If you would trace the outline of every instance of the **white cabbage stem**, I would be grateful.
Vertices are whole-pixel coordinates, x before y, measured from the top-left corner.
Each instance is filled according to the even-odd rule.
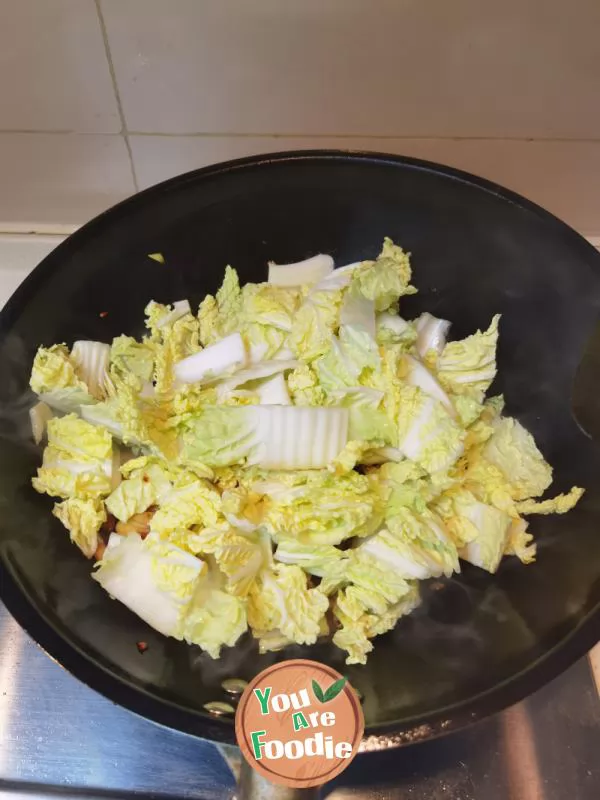
[[[456,414],[453,404],[445,391],[437,380],[421,362],[411,356],[406,355],[406,360],[409,366],[409,372],[406,379],[408,384],[419,387],[424,392],[431,397],[441,402],[451,415],[455,418]]]
[[[159,319],[155,326],[159,329],[173,323],[186,314],[191,313],[191,309],[188,299],[173,302],[173,309]]]
[[[305,260],[290,264],[280,265],[273,262],[269,262],[268,282],[274,285],[290,287],[316,283],[332,273],[334,268],[334,262],[330,255],[319,254]]]
[[[255,446],[248,459],[248,463],[259,465],[267,469],[315,469],[324,468],[339,455],[347,443],[349,418],[348,409],[284,406],[271,406],[257,406],[252,409],[256,414]]]
[[[49,419],[53,418],[54,414],[51,408],[44,402],[39,402],[31,408],[29,412],[31,426],[33,438],[36,444],[40,444],[45,434],[47,423]]]
[[[420,316],[416,322],[417,338],[416,348],[421,358],[424,358],[431,349],[439,356],[445,346],[449,329],[451,324],[449,321],[435,317],[427,312]]]
[[[71,357],[76,366],[78,374],[86,384],[91,395],[98,399],[103,399],[106,395],[105,387],[108,374],[108,369],[110,357],[110,345],[100,342],[85,340],[75,341],[72,349]]]
[[[180,361],[173,367],[176,380],[184,384],[197,383],[207,383],[213,381],[219,377],[233,372],[238,369],[245,366],[247,362],[247,355],[243,340],[239,333],[234,333],[207,347],[203,350]]]

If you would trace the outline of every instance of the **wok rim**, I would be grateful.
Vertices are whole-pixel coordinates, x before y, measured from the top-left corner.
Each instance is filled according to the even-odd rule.
[[[531,212],[553,226],[571,248],[579,251],[580,259],[592,261],[600,270],[600,255],[586,239],[557,217],[526,198],[491,181],[451,167],[405,156],[358,150],[335,149],[274,152],[221,162],[184,173],[150,187],[116,204],[80,227],[40,262],[13,294],[0,313],[0,336],[9,330],[18,311],[37,290],[45,275],[60,267],[63,258],[72,254],[91,236],[101,234],[104,227],[112,224],[132,210],[143,207],[147,199],[154,199],[186,185],[250,167],[298,161],[372,163],[432,173],[471,185]],[[167,728],[216,742],[235,744],[233,721],[225,722],[157,697],[119,677],[86,654],[58,632],[28,597],[0,557],[0,599],[17,622],[48,656],[80,681],[108,699],[144,718]],[[465,727],[520,701],[554,679],[587,653],[600,639],[600,602],[566,636],[525,668],[492,687],[465,700],[417,716],[365,727],[363,749],[369,751],[401,746],[431,739]]]

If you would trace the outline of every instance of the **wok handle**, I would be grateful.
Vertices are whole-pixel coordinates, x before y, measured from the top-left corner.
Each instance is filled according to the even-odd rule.
[[[319,788],[296,789],[279,785],[272,783],[250,767],[244,758],[242,758],[238,784],[236,795],[236,800],[316,800],[319,793]]]

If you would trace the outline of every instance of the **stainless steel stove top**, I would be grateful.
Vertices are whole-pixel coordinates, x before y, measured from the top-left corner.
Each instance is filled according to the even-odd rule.
[[[236,748],[223,751],[211,744],[152,724],[111,703],[72,677],[44,654],[27,636],[0,603],[0,800],[67,798],[175,798],[230,798],[235,791]],[[587,658],[530,699],[463,732],[436,741],[403,749],[359,756],[341,776],[322,791],[336,800],[361,797],[367,800],[507,800],[596,800],[600,795],[600,702]]]

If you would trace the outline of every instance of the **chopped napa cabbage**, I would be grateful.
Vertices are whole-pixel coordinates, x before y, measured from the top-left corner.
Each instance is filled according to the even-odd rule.
[[[95,498],[109,494],[112,488],[112,478],[114,466],[112,439],[109,432],[91,425],[73,414],[49,420],[47,425],[48,445],[44,451],[43,462],[32,482],[33,486],[38,492],[65,498],[77,497],[81,499]]]
[[[480,532],[480,526],[476,523],[481,517],[482,511],[490,507],[482,502],[467,489],[460,487],[453,487],[448,491],[443,493],[436,499],[433,508],[443,521],[456,547],[461,548],[476,539]]]
[[[378,474],[378,479],[383,489],[386,493],[386,519],[391,520],[398,514],[400,509],[408,508],[418,513],[423,513],[431,502],[449,488],[448,484],[452,484],[452,479],[442,474],[430,476],[413,462],[407,459],[394,461],[388,458],[387,463],[383,463]]]
[[[380,360],[375,342],[363,331],[344,328],[340,330],[340,338],[332,338],[328,352],[314,361],[314,368],[321,386],[327,394],[333,395],[347,388],[353,388],[359,386],[363,370],[378,369],[380,365]]]
[[[420,600],[418,587],[414,584],[398,603],[388,606],[385,612],[376,614],[365,612],[355,619],[345,613],[352,604],[346,601],[346,593],[340,592],[341,603],[336,603],[334,614],[341,624],[340,629],[336,631],[333,637],[333,643],[348,653],[346,664],[366,664],[368,653],[372,651],[373,647],[371,640],[374,636],[380,635],[393,628],[401,617],[412,612],[419,604]]]
[[[377,315],[376,322],[376,327],[378,332],[384,331],[388,331],[396,337],[400,338],[408,331],[411,329],[411,324],[398,315],[387,312],[382,312]]]
[[[292,404],[285,378],[282,372],[262,382],[257,388],[260,405],[290,405]]]
[[[44,452],[42,465],[37,471],[37,476],[32,479],[33,488],[40,493],[64,498],[75,497],[85,499],[107,495],[111,492],[113,484],[112,479],[112,459],[102,460],[74,457],[67,453],[49,445]]]
[[[172,309],[156,320],[155,324],[156,328],[160,329],[175,322],[186,314],[191,314],[191,308],[188,300],[182,300],[173,302]]]
[[[295,313],[298,309],[301,295],[297,288],[278,286],[267,284],[247,284],[242,291],[242,324],[254,325],[258,324],[275,328],[288,333],[292,330]]]
[[[52,511],[53,515],[58,518],[69,531],[71,540],[83,553],[88,558],[94,557],[98,547],[98,533],[107,516],[103,503],[98,498],[94,498],[85,500],[73,497],[55,504]]]
[[[399,392],[398,440],[397,445],[406,457],[416,462],[431,473],[449,469],[463,452],[464,432],[440,402],[424,393],[419,387],[405,386]]]
[[[103,399],[106,395],[107,391],[108,369],[111,349],[109,345],[101,342],[83,340],[74,342],[70,357],[76,366],[77,372],[88,388],[89,393],[98,400]]]
[[[334,268],[334,262],[330,255],[319,254],[302,261],[283,265],[270,261],[268,265],[268,280],[270,284],[286,287],[308,285],[317,283],[332,273]]]
[[[131,372],[143,381],[151,381],[154,373],[154,352],[152,347],[147,344],[141,343],[129,336],[122,335],[113,339],[110,351],[110,369],[116,371],[120,376]]]
[[[192,604],[183,620],[183,638],[190,644],[198,645],[213,658],[218,659],[222,646],[233,646],[247,630],[247,615],[243,599],[220,589],[213,588],[210,581],[201,579]]]
[[[45,403],[40,401],[30,409],[29,413],[33,439],[36,444],[40,444],[45,434],[48,421],[53,418],[54,414],[51,408]]]
[[[233,594],[245,597],[254,587],[262,571],[270,566],[272,559],[270,540],[266,540],[264,535],[256,533],[242,533],[232,528],[226,527],[215,529],[207,528],[189,538],[190,545],[200,554],[213,556],[219,569],[225,577],[227,591]]]
[[[275,629],[267,632],[262,632],[259,634],[254,634],[258,642],[258,651],[260,655],[263,655],[270,652],[277,652],[282,650],[288,646],[294,644],[293,640],[285,636],[279,630]]]
[[[441,354],[444,349],[449,329],[451,324],[449,321],[435,317],[425,311],[417,320],[415,325],[417,334],[416,348],[420,358],[424,359],[432,350],[437,357]]]
[[[68,348],[63,343],[47,348],[43,347],[39,348],[34,359],[30,380],[30,385],[33,391],[39,395],[58,389],[78,388],[87,393],[87,388],[84,382],[78,377],[75,364],[69,354]]]
[[[454,413],[462,426],[468,429],[472,425],[479,419],[482,414],[485,406],[475,398],[468,395],[453,395],[451,400]]]
[[[169,458],[175,458],[178,452],[178,444],[175,430],[167,422],[167,409],[141,396],[141,380],[131,372],[121,377],[114,373],[113,378],[113,396],[106,401],[90,406],[81,407],[81,415],[87,422],[103,428],[120,441],[127,445],[150,454],[159,454]]]
[[[415,514],[407,510],[393,518],[393,528],[384,529],[361,544],[360,548],[363,553],[371,556],[394,571],[397,576],[406,579],[422,579],[444,575],[448,576],[459,571],[458,553],[447,531],[438,517],[429,513]]]
[[[327,544],[335,545],[351,537],[368,535],[376,531],[383,519],[383,505],[377,482],[368,477],[354,472],[338,476],[324,470],[301,473],[290,473],[290,480],[295,480],[294,484],[285,483],[286,478],[280,474],[269,481],[255,483],[252,488],[255,492],[265,494],[262,526],[278,543],[292,538],[302,544],[320,545]]]
[[[242,297],[242,293],[239,282],[239,278],[235,269],[227,266],[225,270],[224,280],[216,295],[216,301],[219,312],[219,317],[218,332],[221,337],[236,329],[235,316],[241,311]]]
[[[230,378],[225,379],[219,382],[216,388],[218,401],[222,401],[235,389],[249,383],[273,376],[293,369],[299,365],[299,362],[295,360],[288,360],[274,359],[260,363],[238,371]]]
[[[475,452],[475,448],[488,440],[491,436],[493,432],[493,423],[501,414],[504,408],[504,399],[502,395],[487,398],[478,410],[478,415],[477,419],[469,424],[465,441],[465,450]],[[455,396],[455,408],[457,408],[459,419],[462,419],[457,402],[457,398]]]
[[[528,522],[520,518],[513,519],[509,528],[505,546],[504,555],[512,555],[517,556],[522,563],[529,564],[535,562],[537,548],[535,543],[533,543],[533,535],[527,530],[528,526]]]
[[[76,364],[69,354],[68,348],[63,343],[48,348],[40,347],[37,352],[33,363],[30,381],[30,388],[49,406],[65,414],[78,412],[81,406],[95,403],[96,399],[90,392],[87,386],[77,373]]]
[[[321,387],[327,394],[331,394],[347,387],[357,386],[360,367],[353,362],[352,358],[348,356],[338,337],[333,336],[331,339],[328,351],[313,362],[313,366]]]
[[[182,383],[205,383],[213,381],[218,377],[232,373],[244,366],[247,361],[246,349],[240,333],[235,333],[176,363],[174,369],[175,378]]]
[[[375,449],[381,448],[385,445],[383,440],[370,439],[369,441],[361,441],[359,440],[349,441],[344,448],[333,460],[328,466],[329,471],[337,475],[345,474],[351,472],[359,463],[364,463],[365,455]]]
[[[378,347],[375,337],[373,302],[359,296],[352,299],[351,307],[355,310],[345,316],[353,322],[342,322],[339,329],[339,337],[332,336],[327,352],[313,363],[321,385],[328,394],[345,388],[359,385],[366,371],[378,370],[381,365]],[[346,295],[346,299],[352,295]]]
[[[119,421],[119,403],[114,397],[113,399],[90,405],[81,407],[81,415],[83,419],[93,425],[104,429],[117,439],[132,445],[141,446],[141,442],[136,437],[131,435],[126,437],[123,424]]]
[[[507,417],[498,419],[493,424],[493,433],[484,446],[482,452],[483,458],[500,470],[511,490],[514,500],[523,500],[541,495],[552,483],[552,468],[545,460],[537,447],[531,434],[515,419]]]
[[[331,340],[339,325],[340,306],[342,301],[342,290],[334,288],[321,290],[317,287],[306,296],[294,317],[292,328],[288,339],[289,345],[296,357],[306,362],[310,362],[326,353],[330,348]]]
[[[339,340],[345,356],[352,365],[354,370],[359,378],[365,369],[377,370],[380,366],[380,359],[377,344],[374,338],[367,329],[359,325],[341,325],[339,333]]]
[[[445,407],[451,416],[455,416],[455,412],[453,404],[448,396],[434,376],[422,363],[412,356],[406,355],[405,361],[407,372],[405,379],[408,384],[412,386],[418,386],[426,394],[441,402]]]
[[[256,406],[256,444],[248,458],[248,463],[262,466],[271,469],[318,469],[324,467],[342,451],[347,442],[348,430],[348,412],[341,408],[296,408],[292,406]]]
[[[317,375],[313,369],[307,364],[302,364],[287,375],[287,382],[288,388],[291,394],[293,404],[297,406],[319,406],[325,404],[325,391],[319,383]]]
[[[269,265],[269,283],[241,285],[236,271],[228,266],[218,292],[204,298],[195,317],[186,299],[168,305],[152,300],[146,307],[146,334],[141,341],[125,334],[108,343],[85,341],[39,348],[32,367],[31,386],[41,400],[30,412],[35,442],[48,440],[33,488],[57,498],[53,511],[86,557],[100,559],[95,577],[105,590],[160,632],[195,645],[215,659],[250,627],[261,654],[327,637],[346,652],[346,663],[364,664],[376,638],[419,605],[418,581],[457,574],[463,560],[494,573],[504,556],[515,556],[525,565],[536,560],[535,528],[523,516],[569,512],[584,493],[579,487],[543,500],[553,474],[530,434],[514,419],[503,416],[503,398],[484,396],[495,377],[498,315],[487,330],[447,343],[450,322],[425,313],[409,322],[398,315],[403,297],[414,293],[409,255],[386,238],[379,257],[334,269],[331,257],[320,255],[297,264]],[[113,533],[105,547],[103,535],[115,523],[127,536]]]
[[[302,567],[304,571],[315,576],[322,577],[331,571],[332,565],[337,564],[344,559],[344,552],[333,545],[320,545],[304,544],[292,539],[284,539],[278,545],[274,557],[276,561],[288,564],[294,564]]]
[[[463,340],[447,343],[439,356],[437,367],[439,380],[446,390],[459,394],[469,394],[481,403],[487,390],[496,376],[496,350],[499,332],[498,327],[500,315],[495,315],[488,329],[484,332],[479,331]]]
[[[119,486],[107,497],[105,503],[108,511],[119,520],[126,521],[136,514],[142,513],[158,501],[159,491],[155,481],[150,480],[150,471],[159,472],[159,468],[154,467],[133,476],[120,482]],[[170,482],[166,481],[170,488]]]
[[[404,456],[400,450],[396,448],[387,446],[381,447],[373,447],[365,452],[361,461],[362,465],[383,465],[389,462],[399,462],[404,460]]]
[[[160,322],[169,314],[172,309],[169,305],[162,304],[152,300],[147,305],[144,310],[145,318],[145,326],[148,330],[151,341],[160,341]]]
[[[207,481],[193,476],[185,475],[174,483],[171,489],[166,491],[163,495],[158,508],[152,519],[152,530],[164,537],[168,537],[175,532],[189,529],[193,526],[213,526],[218,522],[221,508],[221,498],[219,492]]]
[[[417,332],[413,323],[408,322],[396,314],[386,311],[376,315],[376,335],[377,343],[382,346],[399,346],[407,351],[413,346],[417,338]]]
[[[371,447],[378,447],[395,442],[397,437],[394,425],[382,406],[383,392],[367,387],[350,387],[346,389],[337,391],[330,395],[334,403],[349,410],[349,421],[348,436],[349,440],[371,442]]]
[[[345,409],[309,408],[267,405],[261,406],[227,407],[223,406],[205,407],[185,423],[182,435],[181,459],[183,463],[199,462],[210,467],[218,467],[245,462],[273,469],[300,469],[324,467],[341,452],[347,441],[348,413]]]
[[[146,308],[147,319],[146,324],[151,331],[150,336],[145,338],[144,342],[154,353],[153,392],[160,396],[164,395],[169,396],[173,391],[175,379],[175,365],[196,354],[200,349],[200,323],[190,312],[177,317],[171,322],[165,323],[165,318],[173,313],[169,307],[152,302]],[[148,381],[144,379],[143,386],[149,389]],[[132,374],[128,377],[135,378],[136,374]]]
[[[355,269],[360,266],[362,262],[357,261],[334,269],[334,271],[320,281],[315,288],[317,290],[339,290],[347,288],[352,283],[352,276]]]
[[[182,424],[180,460],[185,465],[198,463],[212,467],[220,467],[243,462],[255,445],[256,413],[254,408],[246,407],[205,406],[201,408]]]
[[[281,358],[294,359],[294,353],[287,347],[288,333],[284,330],[272,326],[259,323],[249,323],[244,326],[242,334],[248,355],[248,361],[250,365],[258,365],[264,360]]]
[[[219,578],[212,573],[206,562],[159,538],[154,532],[143,539],[135,534],[124,537],[112,533],[108,546],[93,578],[114,598],[120,601],[160,633],[198,645],[214,658],[218,658],[222,645],[232,646],[245,631],[247,626],[244,606],[240,599],[222,590]]]
[[[492,573],[496,572],[505,550],[512,521],[511,517],[506,513],[491,506],[476,502],[467,510],[469,520],[479,532],[477,536],[466,544],[460,552],[461,558]]]
[[[318,588],[309,588],[306,573],[298,566],[279,563],[261,575],[257,585],[248,595],[248,621],[255,636],[260,636],[269,631],[276,629],[291,640],[301,644],[313,644],[317,639],[321,630],[321,621],[329,607],[329,598]]]
[[[347,560],[344,572],[343,583],[347,588],[347,598],[355,598],[362,608],[361,613],[365,610],[383,612],[388,604],[397,602],[401,597],[409,591],[410,586],[405,576],[398,571],[394,562],[380,559],[377,553],[377,548],[381,546],[380,535],[385,536],[385,530],[381,533],[369,538],[356,548],[347,551]],[[326,574],[323,582],[327,583],[330,576]]]
[[[542,501],[536,501],[532,499],[521,501],[516,504],[516,508],[519,513],[527,515],[532,514],[544,515],[551,514],[564,514],[571,510],[578,502],[585,492],[581,487],[573,487],[567,494],[560,494],[555,497]]]
[[[207,295],[202,302],[198,311],[199,331],[199,337],[201,344],[205,347],[235,331],[238,326],[241,309],[241,289],[237,272],[229,266],[225,270],[223,283],[215,296]]]
[[[110,435],[105,431],[90,424],[72,414],[58,418],[54,418],[48,421],[47,425],[49,445],[71,455],[75,458],[79,456],[86,458],[107,461],[112,459],[112,440]]]
[[[156,534],[150,534],[143,541],[137,533],[124,537],[114,533],[93,577],[112,597],[120,601],[154,628],[165,635],[182,639],[182,624],[186,612],[193,599],[198,579],[208,568],[206,563],[171,544],[161,541]]]
[[[352,287],[364,297],[375,302],[376,311],[384,311],[395,304],[401,296],[413,294],[417,291],[410,283],[412,274],[410,264],[410,256],[386,237],[380,254],[375,261],[365,261],[352,272]]]
[[[341,328],[350,328],[364,333],[374,341],[376,336],[375,302],[371,299],[367,299],[357,291],[350,290],[346,293],[342,303],[340,313],[340,324]]]

